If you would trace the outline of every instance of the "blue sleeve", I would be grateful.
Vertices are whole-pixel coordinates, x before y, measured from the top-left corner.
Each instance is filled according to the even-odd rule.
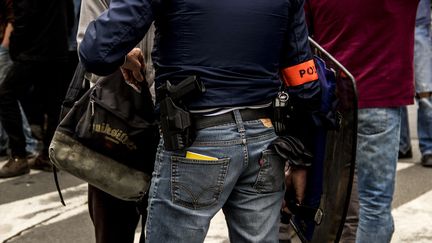
[[[104,12],[95,20],[89,23],[85,34],[79,49],[79,53],[80,59],[87,71],[99,75],[107,75],[114,72],[117,68],[123,64],[125,55],[141,41],[149,28],[154,19],[152,4],[152,0],[112,0],[108,10]]]
[[[304,4],[304,0],[290,0],[290,6],[289,13],[290,17],[284,42],[284,46],[281,58],[281,68],[293,66],[306,61],[312,59],[312,56],[309,44],[308,37],[308,33],[307,24],[305,20]]]
[[[318,79],[313,81],[294,86],[287,86],[286,89],[289,95],[291,104],[294,108],[294,110],[288,128],[288,134],[289,134],[300,139],[308,150],[313,152],[313,132],[316,126],[313,119],[315,114],[318,112],[321,106],[321,97],[322,93],[320,81]],[[285,49],[282,56],[281,67],[284,68],[294,66],[302,63],[313,58],[308,37],[308,31],[304,8],[304,0],[291,0],[290,11],[291,18],[289,23],[284,45]]]

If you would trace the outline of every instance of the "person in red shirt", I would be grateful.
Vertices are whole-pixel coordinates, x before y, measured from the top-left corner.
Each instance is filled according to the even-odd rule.
[[[391,207],[394,190],[400,126],[401,107],[413,103],[414,94],[413,77],[413,58],[415,18],[418,1],[406,0],[397,1],[385,0],[380,1],[366,0],[306,0],[305,8],[311,34],[315,40],[340,61],[355,76],[358,93],[358,133],[357,166],[359,202],[359,219],[357,231],[350,239],[346,238],[347,242],[370,243],[390,242],[394,229]]]

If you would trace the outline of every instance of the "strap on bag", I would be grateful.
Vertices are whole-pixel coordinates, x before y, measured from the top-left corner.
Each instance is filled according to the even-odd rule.
[[[85,92],[89,89],[89,81],[85,77],[86,72],[83,63],[79,62],[76,68],[73,76],[66,93],[65,98],[62,104],[60,116],[59,121],[63,119],[72,107],[76,101],[80,99]],[[53,174],[56,187],[58,194],[59,194],[60,200],[63,206],[66,206],[61,190],[58,179],[57,170],[59,169],[52,163],[53,170]]]
[[[57,169],[55,165],[52,165],[53,169],[54,180],[55,182],[56,188],[58,192],[60,199],[61,202],[63,206],[66,206],[64,199],[62,195],[62,194],[58,180],[57,171]]]

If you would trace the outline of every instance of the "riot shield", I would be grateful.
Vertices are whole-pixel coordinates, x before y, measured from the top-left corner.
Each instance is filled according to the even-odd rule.
[[[339,242],[348,207],[354,173],[357,135],[357,97],[355,81],[352,75],[333,57],[314,41],[310,38],[311,47],[314,53],[320,78],[324,75],[331,90],[325,91],[334,94],[333,107],[331,107],[337,117],[337,123],[335,127],[321,127],[316,130],[314,136],[314,161],[308,176],[306,195],[303,205],[288,205],[292,213],[291,223],[301,241],[305,243],[320,243]],[[331,89],[332,84],[335,89]]]

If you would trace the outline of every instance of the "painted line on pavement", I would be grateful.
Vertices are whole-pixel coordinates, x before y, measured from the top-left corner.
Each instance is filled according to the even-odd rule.
[[[432,209],[431,205],[432,199],[432,191],[429,191],[421,196],[397,208],[392,211],[395,223],[395,230],[391,243],[404,243],[409,242],[424,243],[428,243],[432,242],[432,228],[430,222],[432,222]]]
[[[224,215],[221,209],[213,218],[210,223],[209,229],[206,237],[204,241],[204,243],[222,243],[227,242],[229,241],[228,232]],[[141,233],[137,232],[135,235],[134,239],[134,243],[139,243],[139,241]]]
[[[219,243],[228,242],[229,237],[228,234],[228,230],[226,224],[225,217],[221,209],[212,219],[210,225],[208,233],[204,241],[204,243]]]
[[[87,184],[84,183],[77,186],[68,188],[62,191],[67,206],[65,207],[58,201],[58,192],[55,191],[37,196],[0,205],[0,242],[5,242],[27,230],[54,219],[65,213],[87,204]]]
[[[413,163],[408,163],[398,162],[397,165],[397,171],[399,171],[410,167],[416,165]]]

